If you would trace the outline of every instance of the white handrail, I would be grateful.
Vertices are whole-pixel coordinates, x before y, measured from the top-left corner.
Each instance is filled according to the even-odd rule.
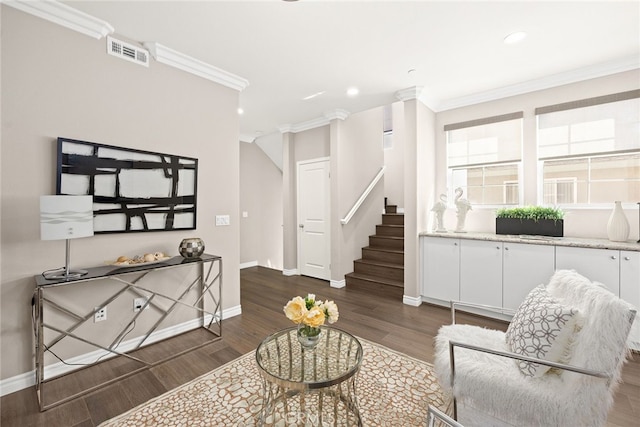
[[[347,215],[343,219],[339,220],[342,225],[346,225],[348,223],[365,200],[378,182],[384,174],[385,166],[382,166],[380,170],[353,206]]]

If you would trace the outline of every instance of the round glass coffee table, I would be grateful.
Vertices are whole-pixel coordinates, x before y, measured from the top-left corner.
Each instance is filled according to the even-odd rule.
[[[313,425],[362,426],[356,395],[356,375],[361,365],[363,353],[361,344],[353,335],[338,329],[322,326],[321,337],[316,347],[311,350],[303,349],[297,339],[297,328],[289,328],[270,335],[258,347],[256,351],[257,366],[263,381],[263,404],[258,425],[274,425],[282,423],[289,425]]]

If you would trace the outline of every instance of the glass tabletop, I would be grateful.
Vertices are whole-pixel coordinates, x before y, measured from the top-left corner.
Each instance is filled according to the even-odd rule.
[[[323,388],[338,384],[355,375],[361,366],[363,351],[360,342],[352,335],[339,329],[322,326],[321,337],[316,347],[312,350],[304,350],[297,339],[297,327],[289,328],[275,333],[266,338],[258,347],[256,351],[256,359],[261,375],[269,381],[290,389],[299,390],[306,390]]]
[[[105,265],[91,268],[87,268],[87,274],[77,277],[57,279],[46,279],[42,273],[35,276],[36,284],[38,287],[65,285],[74,282],[85,282],[93,280],[108,278],[110,276],[116,276],[120,275],[174,267],[202,262],[210,262],[221,259],[220,256],[204,254],[199,257],[188,259],[181,256],[176,256],[156,262],[143,264],[134,264],[126,266],[110,265]]]

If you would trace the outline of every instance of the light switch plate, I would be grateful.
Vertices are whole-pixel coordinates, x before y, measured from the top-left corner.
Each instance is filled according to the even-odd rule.
[[[216,215],[216,226],[226,226],[230,225],[230,216],[228,215]]]

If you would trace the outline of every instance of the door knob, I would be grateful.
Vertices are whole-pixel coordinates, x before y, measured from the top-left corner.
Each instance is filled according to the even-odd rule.
[[[304,228],[304,224],[299,224],[299,228],[302,228],[300,229]]]

